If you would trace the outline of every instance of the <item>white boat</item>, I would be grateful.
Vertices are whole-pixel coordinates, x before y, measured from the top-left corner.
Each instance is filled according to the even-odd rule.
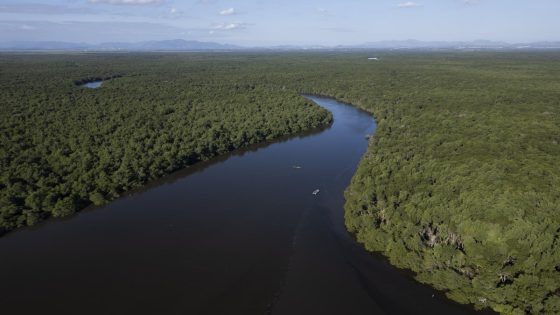
[[[318,194],[320,190],[318,189],[314,190],[312,193],[313,195],[317,195]]]
[[[296,165],[292,166],[294,169],[300,169],[303,167]]]

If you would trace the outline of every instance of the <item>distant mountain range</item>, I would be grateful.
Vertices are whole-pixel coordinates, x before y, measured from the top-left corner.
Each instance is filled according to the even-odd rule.
[[[521,43],[511,43],[496,41],[481,40],[471,41],[429,41],[406,40],[402,41],[385,41],[371,42],[355,46],[346,46],[352,48],[388,49],[555,49],[560,49],[560,42],[543,42]]]
[[[47,41],[28,42],[24,41],[8,42],[0,43],[0,50],[10,51],[29,51],[46,50],[55,51],[59,50],[66,51],[222,51],[243,49],[243,47],[233,45],[177,39],[175,40],[149,41],[130,43],[118,42],[114,42],[98,44],[76,43],[65,42]]]
[[[284,51],[297,50],[341,50],[374,49],[385,50],[389,49],[410,50],[508,50],[531,49],[560,49],[560,42],[508,43],[504,42],[481,40],[464,42],[460,41],[422,41],[414,40],[369,42],[357,45],[321,46],[316,45],[310,46],[297,46],[293,45],[279,46],[261,46],[247,47],[209,42],[205,42],[190,40],[177,39],[173,40],[147,41],[131,43],[119,42],[114,42],[98,44],[77,43],[50,41],[41,41],[31,42],[27,41],[5,42],[0,42],[0,51],[7,51],[131,51],[221,51],[244,50],[280,50]]]

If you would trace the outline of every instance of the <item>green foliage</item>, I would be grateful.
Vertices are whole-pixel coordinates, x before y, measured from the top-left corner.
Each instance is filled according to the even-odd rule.
[[[414,270],[419,280],[447,291],[449,297],[463,303],[472,303],[479,307],[490,307],[505,314],[557,314],[560,291],[560,175],[560,56],[556,53],[477,54],[389,55],[380,62],[360,69],[352,68],[353,73],[345,76],[342,71],[335,83],[326,83],[319,93],[338,97],[374,113],[379,122],[378,128],[346,194],[345,214],[347,227],[368,249],[383,252],[393,264]]]
[[[98,206],[102,205],[106,203],[105,197],[99,192],[94,192],[90,194],[89,199],[94,205]]]
[[[69,215],[75,213],[77,207],[76,206],[74,198],[72,196],[68,196],[61,199],[57,200],[51,212],[54,217],[61,217]]]
[[[33,223],[38,219],[71,213],[90,203],[101,204],[156,177],[238,147],[324,125],[331,116],[302,99],[297,93],[310,93],[334,97],[373,113],[379,126],[346,193],[345,219],[347,227],[368,250],[383,252],[393,264],[416,271],[418,280],[447,291],[449,298],[481,308],[490,307],[505,314],[555,314],[560,312],[560,81],[560,55],[556,52],[502,53],[417,53],[375,52],[381,61],[367,61],[368,53],[237,54],[164,54],[34,55],[22,56],[0,55],[0,79],[2,111],[0,125],[0,226],[9,229]],[[119,74],[123,76],[105,82],[100,90],[86,90],[73,83],[97,77],[106,78]]]
[[[19,55],[1,54],[0,101],[3,107],[0,120],[0,229],[10,230],[21,226],[32,225],[50,216],[59,217],[70,215],[90,204],[102,205],[126,191],[181,168],[248,145],[327,125],[333,119],[330,113],[308,101],[295,92],[259,84],[258,80],[248,81],[244,79],[246,72],[238,70],[230,60],[222,60],[217,65],[212,57],[193,55],[132,55],[125,58],[120,55]],[[77,85],[99,78],[106,79],[101,89],[91,90]]]

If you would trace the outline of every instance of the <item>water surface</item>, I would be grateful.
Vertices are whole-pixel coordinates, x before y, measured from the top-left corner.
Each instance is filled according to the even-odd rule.
[[[100,81],[95,81],[86,83],[81,86],[88,88],[93,89],[95,89],[100,88],[103,82],[102,80],[98,80]]]
[[[101,208],[90,209],[66,220],[52,220],[35,228],[17,231],[0,238],[0,305],[4,314],[348,314],[474,314],[470,308],[451,302],[429,287],[417,283],[408,275],[390,266],[385,259],[368,253],[348,235],[343,224],[343,193],[367,147],[366,135],[374,133],[376,123],[369,114],[329,99],[309,97],[333,113],[334,123],[326,130],[260,147],[252,147],[176,173]],[[321,190],[316,196],[311,193],[317,189]]]

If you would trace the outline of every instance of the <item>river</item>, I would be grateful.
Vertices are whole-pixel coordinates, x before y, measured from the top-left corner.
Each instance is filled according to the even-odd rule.
[[[373,133],[376,125],[370,114],[328,98],[308,97],[333,113],[334,123],[324,130],[238,151],[175,173],[102,207],[93,207],[67,219],[49,221],[44,224],[10,233],[0,238],[0,305],[4,314],[355,314],[473,314],[475,310],[451,301],[429,287],[418,283],[408,274],[389,265],[384,258],[368,253],[347,234],[343,222],[343,193],[368,145],[366,136]]]

